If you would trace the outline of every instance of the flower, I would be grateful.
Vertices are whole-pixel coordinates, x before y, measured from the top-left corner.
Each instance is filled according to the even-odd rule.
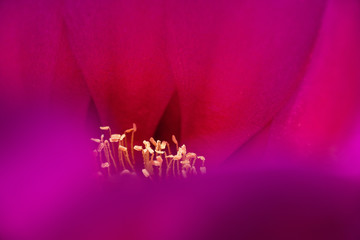
[[[162,237],[193,233],[189,238],[202,238],[204,233],[232,233],[240,222],[239,235],[252,229],[266,228],[264,232],[279,239],[284,225],[270,226],[262,223],[289,223],[291,230],[307,229],[308,237],[313,231],[313,225],[340,230],[335,234],[316,237],[345,239],[356,230],[356,208],[352,201],[359,197],[351,191],[357,188],[359,159],[357,128],[359,124],[360,3],[356,0],[338,0],[202,1],[155,0],[151,1],[75,0],[48,1],[44,0],[3,0],[0,4],[0,100],[1,124],[3,156],[11,161],[1,162],[0,193],[0,234],[10,238],[55,238],[57,234],[77,233],[88,238],[105,236]],[[133,121],[139,125],[138,139],[163,139],[169,142],[174,135],[193,150],[206,156],[209,177],[184,183],[167,183],[157,189],[156,185],[114,180],[115,184],[98,193],[90,176],[94,169],[79,153],[90,137],[86,125],[89,121],[93,130],[100,124],[111,126],[115,132],[123,132]],[[245,191],[251,184],[242,180],[244,172],[257,169],[253,175],[264,180],[251,191]],[[262,179],[264,167],[277,176],[289,172],[295,176],[284,176],[280,182],[270,176]],[[28,136],[25,151],[16,151],[23,137]],[[357,180],[345,182],[332,175],[351,176]],[[234,225],[220,224],[217,219],[236,220]],[[295,211],[294,216],[286,215],[286,206]],[[266,189],[283,189],[267,195]],[[116,142],[122,138],[117,135],[109,138]],[[336,216],[328,222],[322,216]],[[249,196],[246,203],[241,202],[243,196]],[[338,187],[322,191],[332,184]],[[130,230],[142,225],[142,231]],[[297,176],[298,169],[308,169]],[[275,184],[265,189],[266,182]],[[308,219],[314,220],[313,224],[307,225]],[[292,182],[290,187],[281,184]],[[51,161],[48,156],[58,156]],[[300,183],[305,179],[311,182]]]
[[[341,136],[351,131],[358,107],[359,50],[357,44],[359,37],[358,28],[358,4],[356,0],[338,1],[275,1],[244,3],[212,1],[184,3],[180,1],[136,1],[132,3],[108,1],[49,1],[39,0],[14,3],[4,0],[1,9],[2,23],[1,58],[2,98],[15,107],[26,104],[48,105],[57,112],[61,112],[84,123],[89,106],[98,116],[101,123],[113,126],[114,130],[121,131],[133,122],[137,122],[142,131],[140,139],[147,139],[156,133],[157,137],[170,140],[171,134],[179,136],[181,141],[192,145],[196,151],[203,150],[209,153],[209,164],[222,163],[238,150],[252,144],[266,145],[271,155],[286,148],[297,155],[316,156],[320,154],[326,156],[327,162]],[[221,156],[216,149],[220,146],[223,150]]]

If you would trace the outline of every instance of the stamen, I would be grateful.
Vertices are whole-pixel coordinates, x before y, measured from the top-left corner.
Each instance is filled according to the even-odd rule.
[[[175,167],[175,162],[176,162],[174,158],[172,162],[173,162],[172,172],[173,170],[173,176],[175,177],[176,176]]]
[[[163,176],[162,175],[162,166],[163,160],[161,156],[157,156],[156,158],[159,163],[160,163],[159,170],[159,177]]]
[[[161,150],[164,150],[166,148],[166,144],[167,142],[166,141],[162,141],[161,146]]]
[[[166,172],[166,176],[169,177],[170,167],[171,169],[171,164],[172,164],[174,160],[173,161],[174,156],[172,155],[170,155],[165,158],[171,158],[170,162],[167,166]]]
[[[134,122],[133,124],[133,129],[131,137],[131,152],[132,156],[133,164],[135,164],[134,149],[133,147],[134,143],[134,135],[137,130],[136,124]]]
[[[143,175],[147,178],[151,176],[150,175],[149,173],[146,169],[142,169],[142,171]]]
[[[103,126],[99,128],[104,131],[109,131],[109,136],[113,135],[111,133],[111,128],[108,126]]]
[[[179,150],[178,143],[177,139],[176,139],[175,135],[172,135],[172,140],[176,145],[176,150],[178,151]]]
[[[122,134],[120,138],[120,141],[123,141],[126,135],[124,134]]]
[[[110,160],[109,151],[105,143],[104,146],[104,153],[106,160],[110,167]],[[111,175],[109,166],[108,168],[108,173],[109,177]]]
[[[133,128],[132,128],[125,130],[125,144],[127,148],[127,145],[126,134],[131,132],[131,140],[130,145],[131,149],[132,161],[135,165],[134,151],[133,150],[134,134],[136,132],[137,128],[135,123],[133,123]]]
[[[135,175],[141,171],[146,178],[153,179],[151,178],[156,174],[160,179],[162,175],[162,166],[165,165],[166,169],[164,172],[168,178],[172,168],[172,176],[178,178],[187,178],[190,176],[197,175],[197,169],[202,174],[206,174],[205,157],[194,154],[196,153],[188,152],[185,143],[179,148],[179,143],[174,135],[172,135],[172,141],[176,146],[176,155],[172,155],[170,145],[167,141],[156,140],[152,137],[147,141],[143,141],[144,147],[138,145],[134,145],[134,134],[137,130],[136,124],[133,122],[133,128],[125,130],[124,134],[111,134],[111,128],[108,126],[101,126],[100,129],[104,131],[109,131],[109,137],[107,141],[102,133],[100,139],[94,138],[89,139],[98,144],[97,148],[93,151],[93,155],[96,162],[99,161],[100,167],[100,174],[104,175],[104,171],[102,169],[107,169],[108,174],[104,176],[112,177],[113,174],[128,175],[128,174]],[[142,151],[143,167],[135,169],[135,165],[136,161],[134,151]],[[130,151],[127,144],[127,134],[131,132],[131,141],[130,143],[131,155],[130,159]],[[200,167],[196,164],[196,159],[200,159],[202,163]],[[166,162],[164,161],[162,155],[164,154]],[[114,148],[117,149],[117,157]],[[104,153],[105,159],[103,160],[103,155]],[[151,145],[155,146],[153,149]]]
[[[153,137],[152,137],[149,139],[150,141],[154,146],[155,148],[157,144]]]
[[[117,166],[115,162],[115,160],[113,156],[112,152],[110,148],[110,144],[109,141],[105,140],[105,141],[104,143],[106,148],[109,153],[110,159],[112,160],[113,164],[117,171]],[[114,150],[113,151],[114,153]]]
[[[169,143],[167,141],[166,143],[168,151],[168,154],[171,155],[172,155]]]
[[[182,155],[180,154],[176,154],[178,155],[175,155],[173,159],[176,160],[180,160],[182,157]]]
[[[125,156],[125,159],[129,165],[132,170],[135,171],[134,167],[131,162],[129,156],[128,152],[126,147],[119,145],[119,149],[123,152],[124,152]]]
[[[149,142],[145,140],[144,139],[143,143],[145,146],[145,148],[150,148],[150,142]]]
[[[189,164],[190,164],[190,161],[188,160],[184,160],[179,162],[184,165]]]
[[[155,166],[160,167],[161,165],[161,163],[159,161],[155,160],[153,162],[154,167]]]
[[[127,148],[128,147],[127,144],[127,137],[125,133],[125,140],[124,138],[125,147]]]
[[[149,147],[145,148],[151,153],[149,154],[154,154],[154,150]]]
[[[101,168],[109,168],[109,166],[110,166],[108,162],[103,163],[101,164]]]
[[[104,148],[104,144],[102,143],[100,143],[97,150],[98,152],[102,152],[100,151]]]
[[[198,160],[199,158],[202,162],[202,167],[204,167],[205,163],[205,157],[201,156],[198,156]]]
[[[110,140],[114,140],[112,141],[117,142],[120,140],[121,136],[120,134],[112,134]]]
[[[194,153],[189,152],[189,153],[186,154],[186,157],[191,158],[196,158],[196,154]]]
[[[181,161],[177,160],[177,168],[178,176],[180,176],[180,162]]]
[[[205,159],[205,157],[201,156],[197,157],[202,161],[202,166],[198,169],[200,169],[200,171],[203,175],[206,174]]]
[[[187,151],[186,149],[186,145],[184,143],[181,148],[182,152],[182,154],[186,155]]]
[[[158,162],[159,161],[161,164],[163,161],[163,160],[161,156],[157,156],[156,158]]]
[[[136,145],[134,146],[134,150],[138,151],[142,151],[144,149],[140,146]]]
[[[156,147],[159,147],[159,149],[161,145],[161,141],[159,140],[158,140],[156,142]]]
[[[127,148],[121,145],[119,145],[119,149],[122,151],[127,151]]]
[[[123,169],[126,170],[125,164],[124,163],[122,150],[119,148],[118,149],[118,157],[120,162]]]

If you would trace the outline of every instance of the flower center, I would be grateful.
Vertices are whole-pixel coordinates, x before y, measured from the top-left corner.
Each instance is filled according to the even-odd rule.
[[[199,156],[195,153],[188,151],[184,143],[180,148],[176,137],[172,134],[172,141],[176,147],[176,154],[173,156],[169,142],[165,141],[156,140],[152,137],[148,140],[143,140],[143,146],[134,145],[134,137],[137,130],[135,122],[132,128],[125,130],[123,134],[112,134],[110,126],[104,126],[99,128],[104,132],[99,139],[91,138],[91,140],[98,144],[96,149],[93,151],[95,159],[99,167],[98,172],[98,176],[110,177],[116,175],[138,175],[152,180],[172,177],[173,178],[185,178],[197,175],[199,171],[202,174],[206,174],[205,157]],[[131,135],[130,140],[130,145],[128,142],[129,135]],[[108,136],[105,140],[105,135]]]

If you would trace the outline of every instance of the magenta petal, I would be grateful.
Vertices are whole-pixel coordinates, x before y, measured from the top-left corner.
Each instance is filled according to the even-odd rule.
[[[359,92],[360,88],[360,5],[359,1],[351,0],[342,1],[334,0],[329,2],[324,18],[321,31],[305,77],[298,94],[292,99],[290,104],[277,116],[272,126],[269,141],[269,153],[272,154],[287,151],[295,158],[308,159],[311,163],[321,166],[336,166],[341,160],[339,154],[348,137],[353,135],[355,120],[358,119],[360,98]],[[318,162],[313,162],[315,156]]]
[[[82,69],[101,120],[102,124],[110,124],[117,131],[121,131],[132,126],[132,122],[137,123],[140,130],[137,135],[138,139],[148,138],[154,134],[157,125],[174,91],[174,86],[172,82],[172,77],[166,55],[166,49],[164,15],[162,1],[96,1],[88,0],[86,1],[66,1],[66,21],[70,30],[72,48]]]
[[[86,85],[71,51],[67,37],[67,31],[62,18],[61,5],[59,1],[51,2],[43,0],[35,1],[2,1],[0,11],[0,53],[1,103],[9,105],[10,108],[27,107],[43,108],[47,110],[61,111],[68,116],[75,117],[84,121],[90,99]]]
[[[321,23],[324,6],[324,1],[245,1],[238,2],[210,1],[190,1],[185,3],[178,1],[171,1],[167,4],[169,40],[169,54],[179,94],[181,107],[181,120],[182,140],[194,147],[197,151],[206,153],[211,161],[221,162],[267,124],[284,105],[296,89],[308,60]]]

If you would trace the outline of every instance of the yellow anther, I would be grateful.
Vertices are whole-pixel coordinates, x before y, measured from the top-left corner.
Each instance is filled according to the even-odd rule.
[[[143,143],[146,148],[150,148],[150,142],[145,140],[144,139]]]
[[[181,147],[182,153],[185,154],[186,154],[187,150],[186,151],[186,146],[184,143]]]
[[[149,173],[146,169],[142,169],[142,171],[143,175],[147,178],[151,175]]]
[[[177,140],[175,136],[176,135],[172,135],[172,141],[176,144],[178,144]]]
[[[136,145],[134,146],[134,150],[138,151],[142,151],[144,149],[140,146]]]
[[[92,138],[89,140],[96,142],[96,143],[100,143],[102,141],[99,139]]]
[[[157,143],[156,145],[156,142],[152,136],[150,139],[149,139],[152,144],[156,147]]]
[[[176,160],[180,160],[182,157],[182,155],[180,154],[176,154],[178,155],[175,155],[173,159]]]
[[[123,134],[122,134],[119,140],[122,141],[125,137],[127,135]]]
[[[196,154],[194,153],[189,152],[189,153],[186,154],[186,157],[189,158],[196,158]]]
[[[112,134],[111,137],[111,139],[118,140],[120,140],[121,136],[120,134]]]
[[[161,165],[161,163],[159,161],[155,160],[153,162],[154,167],[155,166],[160,167]]]
[[[154,150],[150,147],[146,147],[146,148],[149,152],[150,154],[154,154]]]
[[[103,163],[101,164],[101,168],[108,168],[110,166],[108,162]]]
[[[125,152],[126,150],[127,152],[127,148],[121,145],[119,145],[119,148],[120,150]]]
[[[167,176],[181,177],[185,178],[192,175],[196,175],[198,170],[202,174],[206,174],[205,157],[196,155],[195,153],[188,152],[185,143],[180,147],[175,135],[172,135],[172,141],[176,146],[176,155],[172,155],[171,148],[169,142],[165,141],[155,140],[152,136],[148,141],[144,140],[143,142],[144,146],[138,145],[134,145],[134,134],[137,130],[137,126],[134,122],[131,129],[127,129],[123,134],[112,134],[110,126],[101,126],[100,129],[104,131],[108,131],[109,137],[107,141],[102,133],[100,139],[92,138],[90,140],[99,144],[93,152],[95,160],[99,163],[101,168],[107,168],[108,176],[112,176],[113,174],[128,175],[136,175],[137,171],[134,166],[138,166],[134,154],[134,150],[138,151],[142,151],[143,163],[143,169],[141,169],[142,174],[147,178],[152,179],[156,174],[160,179],[165,172]],[[197,158],[202,161],[201,167],[198,168],[196,162]],[[128,136],[127,133],[131,133],[131,141],[129,146],[127,140]],[[154,167],[159,167],[155,172]],[[165,166],[162,165],[165,159]],[[119,150],[115,151],[117,146]],[[161,170],[165,167],[164,171]]]

